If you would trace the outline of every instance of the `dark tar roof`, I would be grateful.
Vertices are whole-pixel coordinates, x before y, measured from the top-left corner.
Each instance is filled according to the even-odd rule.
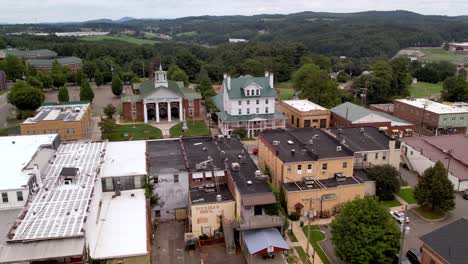
[[[296,162],[335,158],[348,157],[353,156],[353,151],[347,147],[343,145],[337,140],[326,132],[318,128],[303,128],[299,129],[286,129],[265,130],[260,137],[266,140],[277,153],[280,159],[286,162]],[[336,150],[339,145],[342,150]],[[280,142],[276,146],[274,141]],[[288,141],[292,141],[293,143],[289,145]]]
[[[221,195],[222,201],[232,201],[233,197],[231,193],[226,184],[221,184],[223,185],[219,185],[219,192],[206,192],[205,189],[193,190],[190,191],[190,198],[193,206],[194,205],[208,203],[218,202],[217,199],[217,195]]]
[[[75,176],[77,175],[79,170],[78,168],[64,167],[63,167],[60,173],[60,176]]]
[[[367,171],[362,169],[355,169],[354,168],[353,175],[357,180],[361,182],[372,181],[374,181],[369,178]]]
[[[325,179],[319,180],[314,180],[314,184],[313,185],[309,185],[310,187],[306,186],[304,182],[303,181],[291,182],[284,183],[285,188],[289,191],[297,191],[314,190],[319,189],[336,188],[340,186],[350,185],[355,184],[359,184],[363,183],[361,182],[357,179],[353,177],[346,177],[344,181],[339,182],[334,178]]]
[[[165,140],[147,141],[147,149],[149,161],[149,171],[155,174],[172,173],[176,173],[179,171],[186,171],[186,167],[184,158],[182,152],[181,145],[179,139],[173,139],[169,140]]]
[[[390,137],[384,132],[375,127],[367,126],[363,127],[356,127],[338,128],[334,128],[328,129],[340,142],[348,147],[355,152],[365,151],[388,150],[389,148],[389,142],[394,139]],[[400,146],[400,141],[397,140],[395,146],[398,150]]]
[[[224,158],[220,156],[221,152],[212,137],[196,137],[194,138],[183,138],[182,140],[187,157],[189,169],[191,171],[196,171],[196,164],[212,159],[208,166],[204,171],[209,170],[225,170]]]
[[[231,139],[226,138],[218,139],[217,143],[221,150],[222,155],[226,158],[230,173],[237,188],[241,194],[253,194],[270,193],[273,195],[265,179],[256,179],[255,174],[258,168],[241,142],[238,137],[231,137]],[[239,171],[233,171],[231,164],[236,162],[239,163],[240,167]],[[248,184],[248,180],[252,182],[252,184]]]
[[[421,240],[428,246],[449,263],[454,264],[463,264],[468,263],[468,252],[467,248],[466,239],[468,236],[468,219],[462,218],[450,224],[449,224],[421,237]]]

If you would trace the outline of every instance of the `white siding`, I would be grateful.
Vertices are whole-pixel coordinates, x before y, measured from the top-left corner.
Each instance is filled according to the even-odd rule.
[[[160,211],[161,216],[157,217],[162,221],[172,220],[175,219],[175,209],[182,208],[187,208],[188,204],[188,192],[189,188],[188,179],[188,174],[185,172],[181,172],[178,177],[179,182],[175,183],[174,180],[174,174],[166,174],[158,175],[158,183],[155,184],[155,188],[154,193],[159,196],[159,200],[158,205],[154,207],[154,211]]]
[[[266,107],[268,107],[268,113],[270,114],[275,112],[275,98],[273,97],[261,98],[257,98],[253,97],[249,99],[237,99],[229,100],[229,106],[226,110],[228,114],[233,115],[239,115],[239,109],[241,109],[241,115],[247,115],[247,109],[250,108],[250,114],[256,114],[256,108],[259,108],[259,114],[265,114]],[[259,104],[256,103],[257,99],[259,100]],[[239,105],[238,101],[241,101],[241,105]],[[251,102],[248,105],[247,101]],[[268,103],[265,102],[268,101]]]
[[[20,208],[24,206],[28,198],[29,192],[30,191],[26,188],[22,188],[24,189],[12,190],[7,190],[1,191],[0,196],[0,209],[5,209]],[[22,192],[23,196],[23,200],[22,201],[18,201],[17,192]],[[2,197],[3,193],[6,193],[8,198],[8,202],[4,203]]]

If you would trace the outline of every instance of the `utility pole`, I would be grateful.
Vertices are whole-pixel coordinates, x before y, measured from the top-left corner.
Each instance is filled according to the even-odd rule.
[[[423,111],[420,125],[419,132],[419,137],[421,136],[422,132],[423,125],[425,116],[426,109],[428,105],[428,102],[425,102],[423,105]]]
[[[307,258],[309,257],[310,239],[310,235],[311,217],[311,212],[313,217],[315,217],[316,213],[315,208],[313,212],[312,211],[312,201],[316,199],[312,198],[309,198],[307,199],[303,199],[303,201],[308,201],[309,203],[309,210],[307,215],[308,219],[307,238],[306,256],[304,256],[304,258],[303,263],[307,263]],[[314,264],[315,258],[315,248],[313,248],[312,264]]]
[[[405,205],[404,216],[404,217],[402,220],[403,222],[401,226],[402,226],[401,235],[400,251],[399,256],[399,264],[402,264],[402,260],[404,249],[404,245],[406,230],[406,221],[407,215],[406,217],[407,209],[408,205]]]
[[[450,172],[449,173],[450,164],[452,157],[453,149],[449,149],[449,150],[445,152],[445,153],[449,156],[444,159],[448,159],[447,170],[447,176]]]

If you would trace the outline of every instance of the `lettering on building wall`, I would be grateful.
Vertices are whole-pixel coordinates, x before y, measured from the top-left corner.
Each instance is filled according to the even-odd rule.
[[[222,210],[220,210],[220,206],[218,205],[206,205],[208,206],[203,206],[195,207],[195,210],[199,212],[199,214],[211,214],[215,212],[218,213],[222,213]]]

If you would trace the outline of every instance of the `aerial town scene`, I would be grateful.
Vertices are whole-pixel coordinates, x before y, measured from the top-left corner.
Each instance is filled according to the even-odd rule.
[[[440,0],[387,1],[261,0],[215,1],[190,0],[166,1],[83,0],[75,1],[0,0],[0,215],[0,264],[379,264],[468,264],[468,1]]]

